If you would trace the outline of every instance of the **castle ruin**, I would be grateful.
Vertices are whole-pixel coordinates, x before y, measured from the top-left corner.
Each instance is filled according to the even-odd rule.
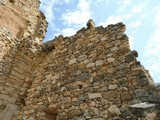
[[[88,21],[87,26],[79,30],[74,36],[68,37],[59,36],[53,40],[43,43],[43,40],[45,36],[47,25],[46,19],[42,12],[39,11],[39,6],[40,2],[37,0],[0,0],[0,120],[160,120],[159,115],[159,108],[160,99],[158,90],[148,71],[137,61],[138,53],[130,49],[127,35],[125,33],[126,26],[121,22],[114,25],[109,25],[105,28],[101,26],[96,27],[91,19]]]

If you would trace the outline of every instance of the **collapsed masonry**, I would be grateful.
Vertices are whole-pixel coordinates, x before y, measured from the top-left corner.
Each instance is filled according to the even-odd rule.
[[[122,23],[118,23],[114,25],[110,25],[105,28],[101,26],[97,27],[94,26],[94,23],[91,19],[87,24],[88,28],[83,28],[77,32],[74,36],[68,37],[64,37],[61,35],[54,39],[43,44],[42,41],[45,35],[47,23],[43,14],[38,10],[39,6],[39,0],[0,0],[0,15],[1,13],[0,26],[0,120],[72,120],[151,120],[159,120],[159,104],[160,100],[158,95],[158,91],[149,73],[136,59],[139,54],[135,51],[131,51],[128,42],[128,37],[124,34],[125,30],[125,25]]]

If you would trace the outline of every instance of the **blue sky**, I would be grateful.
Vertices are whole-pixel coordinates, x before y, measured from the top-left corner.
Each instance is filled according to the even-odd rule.
[[[92,18],[97,26],[102,25],[105,27],[109,24],[114,24],[118,22],[122,22],[126,25],[127,29],[125,33],[128,35],[130,44],[132,50],[138,51],[139,55],[138,59],[144,67],[150,71],[151,75],[156,83],[159,82],[160,84],[160,59],[159,55],[160,47],[160,0],[40,0],[41,2],[40,10],[43,11],[46,17],[49,24],[47,31],[48,31],[46,37],[44,41],[50,40],[61,34],[65,36],[70,36],[75,34],[77,30],[81,28],[86,26],[87,21]]]

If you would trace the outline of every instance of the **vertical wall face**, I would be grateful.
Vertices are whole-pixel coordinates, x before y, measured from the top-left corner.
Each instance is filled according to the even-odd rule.
[[[12,35],[12,37],[20,38],[20,39],[24,37],[27,38],[27,37],[31,37],[31,39],[35,39],[38,41],[42,41],[45,35],[45,31],[46,29],[47,23],[44,16],[39,10],[39,1],[37,0],[31,0],[33,1],[27,0],[4,0],[0,2],[0,12],[1,16],[0,23],[0,27],[1,29],[4,28],[8,30]]]
[[[81,29],[75,36],[63,38],[63,36],[59,36],[57,39],[42,45],[42,40],[45,34],[47,23],[43,14],[38,10],[39,4],[39,0],[0,0],[0,12],[1,16],[0,23],[0,55],[0,120],[24,120],[28,119],[31,120],[52,120],[56,119],[60,120],[71,119],[90,119],[94,120],[117,119],[126,119],[130,114],[127,107],[131,104],[146,100],[157,94],[153,91],[154,87],[154,84],[150,76],[136,59],[137,55],[137,51],[131,51],[129,47],[128,38],[124,33],[126,27],[121,23],[111,25],[105,28],[101,27],[94,28],[94,24],[87,23],[89,29]]]
[[[26,92],[30,87],[34,76],[32,73],[34,67],[40,62],[43,57],[43,53],[39,53],[42,51],[42,40],[45,34],[47,23],[43,14],[39,10],[39,0],[0,0],[0,13],[1,17],[0,22],[0,120],[11,120],[15,111],[22,109],[21,108],[24,104],[24,100],[26,97]]]
[[[40,62],[42,58],[41,59],[43,53],[40,54],[41,49],[38,49],[42,47],[39,45],[34,46],[33,44],[26,44],[22,43],[19,39],[14,38],[13,39],[11,34],[2,29],[0,31],[0,80],[0,119],[3,120],[10,120],[12,117],[13,113],[21,108],[24,104],[24,100],[26,97],[26,93],[27,91],[30,87],[34,76],[33,76],[32,72],[34,67]]]
[[[16,120],[27,119],[31,119],[35,120],[40,119],[45,119],[51,120],[55,119],[59,120],[78,119],[106,120],[107,119],[127,119],[127,117],[130,117],[128,111],[127,107],[131,104],[146,100],[148,97],[153,95],[154,93],[149,92],[152,88],[154,84],[152,80],[149,75],[141,65],[136,59],[137,55],[137,51],[131,51],[129,47],[128,38],[124,33],[126,27],[121,23],[117,23],[119,24],[109,26],[105,28],[99,27],[92,29],[83,29],[79,31],[76,35],[69,38],[64,38],[60,36],[55,40],[53,42],[55,49],[50,52],[46,57],[42,63],[34,70],[35,76],[34,82],[31,87],[28,91],[28,95],[26,99],[26,105],[15,119]]]

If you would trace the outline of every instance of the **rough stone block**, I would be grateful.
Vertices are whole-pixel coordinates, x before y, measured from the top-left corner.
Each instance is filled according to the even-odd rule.
[[[91,76],[91,74],[89,73],[82,73],[78,75],[75,77],[75,80],[80,81],[89,79]]]
[[[80,55],[77,59],[78,61],[82,61],[86,59],[87,59],[87,55]]]
[[[118,88],[118,86],[116,85],[110,84],[108,87],[108,89],[112,90]]]
[[[24,75],[17,72],[13,70],[12,70],[11,74],[21,79],[24,79],[26,77]]]
[[[128,101],[132,100],[132,95],[131,97],[130,93],[126,92],[124,93],[122,93],[121,96],[121,101]]]
[[[7,104],[7,105],[4,111],[3,112],[2,114],[1,112],[0,119],[3,120],[12,120],[14,113],[18,111],[20,109],[19,106],[18,106],[14,104]]]
[[[93,94],[88,94],[89,99],[102,98],[102,94],[100,93],[91,93]]]
[[[97,61],[96,62],[96,66],[99,66],[103,64],[104,63],[103,60],[99,60]]]
[[[109,91],[107,92],[103,92],[102,94],[103,98],[107,99],[111,99],[119,97],[118,96],[118,91]]]
[[[76,58],[74,58],[69,61],[69,65],[76,63],[77,59],[76,61]]]
[[[9,100],[10,96],[9,98],[9,95],[7,95],[1,94],[0,97],[1,100],[7,100],[5,101]]]
[[[116,58],[109,58],[107,59],[108,63],[110,63],[116,60],[114,59]]]
[[[116,45],[116,47],[111,48],[111,52],[114,52],[119,50],[119,49]]]
[[[88,68],[96,66],[95,65],[95,63],[88,63],[86,67]]]
[[[113,114],[117,114],[117,115],[121,114],[121,112],[119,108],[115,105],[111,105],[108,110],[110,112]]]

